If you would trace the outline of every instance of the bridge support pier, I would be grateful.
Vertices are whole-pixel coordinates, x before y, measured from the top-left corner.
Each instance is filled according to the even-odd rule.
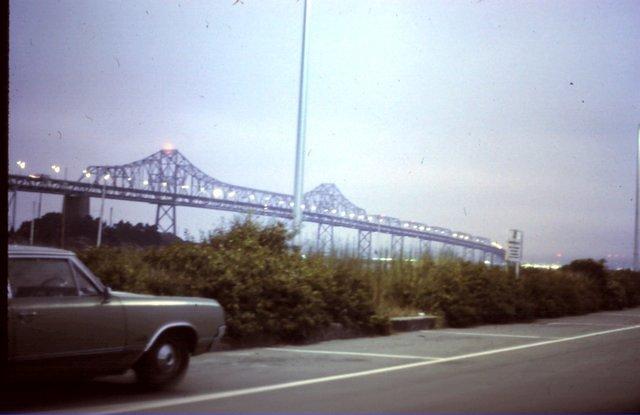
[[[372,243],[372,231],[366,231],[359,229],[358,232],[358,256],[365,259],[369,260],[371,259]]]
[[[430,240],[419,239],[419,252],[418,250],[419,259],[423,257],[425,255],[431,255],[433,254],[432,249],[432,241]]]
[[[326,253],[328,247],[330,252],[333,251],[334,245],[334,227],[331,225],[322,223],[318,223],[317,231],[316,244],[316,249],[323,254]]]
[[[392,234],[391,237],[391,254],[392,258],[398,258],[403,259],[404,253],[404,236],[400,236]]]
[[[16,227],[16,223],[17,201],[17,191],[15,190],[11,190],[9,196],[8,207],[8,211],[11,212],[11,231],[14,232],[17,230]]]
[[[176,205],[168,205],[158,204],[156,210],[156,215],[155,224],[157,228],[158,232],[165,233],[171,233],[176,235]]]

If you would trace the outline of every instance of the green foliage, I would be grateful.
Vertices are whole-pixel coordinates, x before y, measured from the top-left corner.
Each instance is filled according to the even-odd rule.
[[[157,294],[198,296],[218,299],[227,313],[228,337],[238,342],[297,341],[307,339],[333,322],[367,332],[383,330],[387,319],[376,317],[369,282],[363,269],[353,260],[328,261],[320,257],[304,259],[297,250],[287,246],[291,236],[281,224],[263,227],[251,221],[235,222],[228,231],[215,230],[203,244],[179,243],[164,247],[141,250],[126,250],[115,248],[91,249],[81,253],[81,257],[104,282],[118,289]]]
[[[320,255],[302,256],[298,249],[290,247],[291,235],[282,224],[263,226],[247,220],[233,223],[228,230],[219,229],[204,237],[202,243],[184,242],[159,247],[133,248],[112,247],[92,248],[80,252],[80,257],[107,285],[119,290],[166,295],[197,296],[217,299],[227,312],[228,338],[242,344],[281,341],[298,341],[312,338],[333,322],[362,333],[388,333],[390,329],[389,314],[424,311],[443,316],[450,327],[487,323],[491,324],[585,313],[603,309],[616,309],[640,304],[640,273],[629,271],[608,271],[602,261],[576,260],[559,271],[524,269],[519,279],[502,268],[464,262],[450,255],[444,255],[435,260],[428,255],[415,262],[400,260],[385,262],[362,261],[348,255]],[[120,225],[121,231],[132,228]]]

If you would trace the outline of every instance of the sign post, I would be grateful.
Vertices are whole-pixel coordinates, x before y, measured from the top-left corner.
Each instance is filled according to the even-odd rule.
[[[512,262],[515,266],[515,270],[516,278],[519,278],[520,266],[522,260],[523,238],[523,232],[519,230],[511,229],[509,233],[507,252],[507,262]]]

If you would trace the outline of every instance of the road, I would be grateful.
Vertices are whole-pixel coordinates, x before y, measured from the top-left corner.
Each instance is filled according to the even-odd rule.
[[[262,413],[297,412],[413,412],[640,412],[640,308],[517,324],[480,326],[466,329],[445,329],[404,333],[391,336],[330,341],[311,345],[248,349],[206,354],[195,358],[185,380],[171,391],[151,393],[138,390],[131,374],[80,383],[14,385],[8,389],[2,405],[4,411],[39,412],[44,411],[110,413],[258,412]]]

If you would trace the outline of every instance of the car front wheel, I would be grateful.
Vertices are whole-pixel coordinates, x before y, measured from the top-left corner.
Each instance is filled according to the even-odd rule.
[[[168,336],[163,336],[155,342],[153,346],[143,355],[141,359],[134,368],[139,382],[145,385],[156,388],[168,386],[176,383],[185,375],[189,362],[189,351],[186,343],[179,339]]]

